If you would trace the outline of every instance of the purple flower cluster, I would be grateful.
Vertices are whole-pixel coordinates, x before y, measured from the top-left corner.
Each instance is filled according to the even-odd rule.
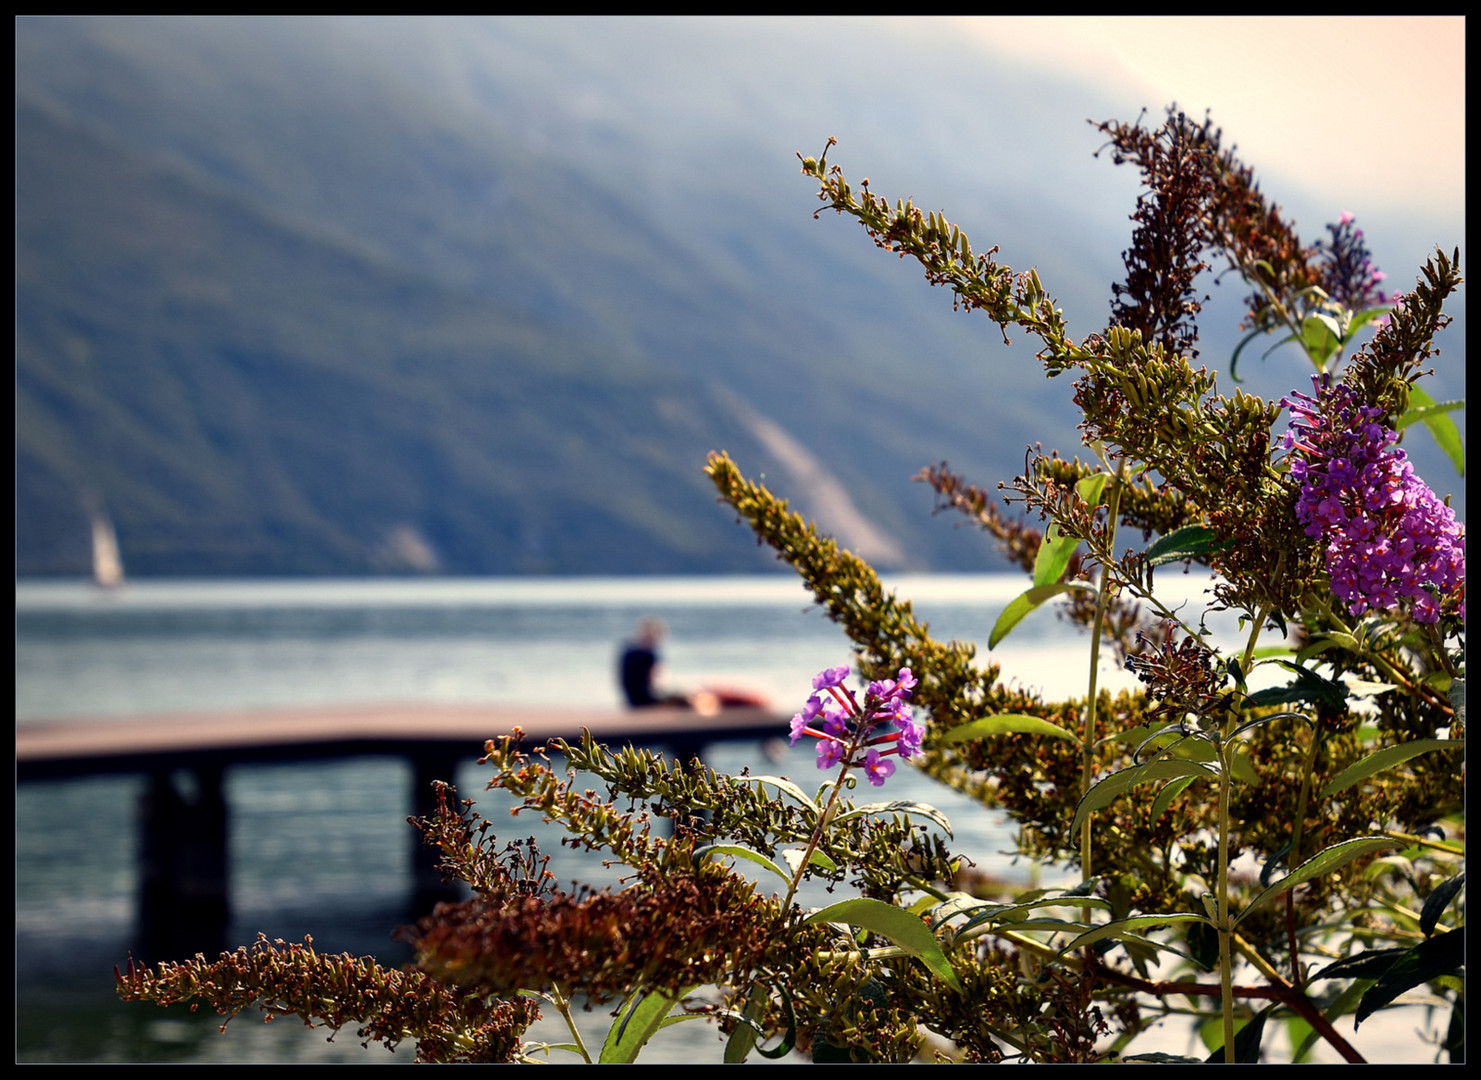
[[[1308,536],[1324,539],[1326,563],[1334,593],[1347,604],[1350,614],[1391,610],[1408,598],[1416,621],[1435,623],[1443,606],[1464,616],[1464,525],[1412,470],[1395,432],[1381,424],[1381,409],[1361,405],[1351,387],[1331,385],[1330,375],[1314,376],[1315,397],[1295,392],[1280,403],[1292,410],[1292,427],[1283,438],[1293,478],[1302,485],[1296,513]]]
[[[1328,224],[1331,241],[1318,243],[1317,253],[1322,262],[1323,287],[1331,298],[1353,311],[1384,305],[1389,300],[1379,287],[1387,276],[1374,267],[1361,230],[1354,227],[1354,214],[1343,211],[1338,224]]]
[[[827,669],[813,678],[814,693],[791,723],[791,744],[805,735],[819,740],[817,766],[822,770],[839,765],[862,767],[871,784],[879,787],[895,770],[895,763],[887,759],[893,754],[907,759],[920,753],[925,730],[913,720],[907,701],[917,681],[909,668],[901,668],[896,679],[870,682],[862,708],[854,692],[843,685],[850,671],[846,665]],[[877,730],[888,723],[899,730],[878,736]]]

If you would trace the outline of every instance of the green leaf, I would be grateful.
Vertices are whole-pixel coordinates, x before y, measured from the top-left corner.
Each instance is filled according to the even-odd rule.
[[[1363,309],[1353,314],[1348,325],[1346,340],[1351,342],[1359,330],[1371,322],[1392,313],[1394,305],[1384,304]]]
[[[1054,584],[1035,585],[1013,600],[998,618],[989,638],[989,649],[993,648],[1027,615],[1050,598],[1073,590],[1094,591],[1088,584],[1077,582],[1066,582]]]
[[[1435,402],[1425,393],[1417,388],[1411,388],[1410,402],[1411,407],[1393,422],[1396,430],[1401,430],[1417,422],[1427,422],[1428,418],[1466,409],[1466,399],[1455,399],[1443,402]],[[1417,399],[1424,401],[1421,405]]]
[[[1341,710],[1346,708],[1348,689],[1344,683],[1326,678],[1309,669],[1285,660],[1275,659],[1270,662],[1292,671],[1296,676],[1295,682],[1283,687],[1268,688],[1250,695],[1249,705],[1257,707],[1301,701],[1325,704],[1334,709]]]
[[[1087,504],[1093,507],[1100,504],[1103,491],[1110,479],[1110,473],[1101,472],[1092,474],[1081,479],[1076,486],[1077,494]]]
[[[1405,992],[1449,972],[1459,970],[1465,962],[1465,934],[1464,927],[1428,938],[1401,955],[1364,995],[1354,1015],[1355,1027],[1374,1012],[1388,1004]]]
[[[670,997],[660,992],[636,993],[628,1009],[610,1028],[599,1057],[599,1063],[632,1063],[642,1048],[658,1030],[667,1025],[666,1018],[676,1002],[692,991],[691,987],[676,997]],[[686,1017],[676,1017],[676,1021]]]
[[[1075,740],[1077,736],[1061,727],[1041,718],[1020,714],[1001,714],[974,720],[954,727],[939,738],[940,743],[960,743],[1003,734],[1015,733],[1034,734],[1064,738]]]
[[[1457,470],[1458,475],[1464,476],[1464,451],[1458,427],[1446,413],[1464,407],[1464,401],[1437,403],[1424,391],[1418,387],[1411,386],[1409,396],[1411,407],[1398,421],[1396,425],[1400,429],[1417,419],[1424,423]]]
[[[1206,915],[1189,912],[1175,913],[1135,916],[1106,923],[1078,936],[1062,949],[1060,953],[1068,953],[1106,938],[1117,939],[1124,938],[1150,944],[1165,951],[1182,952],[1146,938],[1135,932],[1144,929],[1191,922],[1207,922]]]
[[[1396,842],[1386,837],[1359,837],[1330,846],[1309,859],[1290,874],[1276,882],[1256,896],[1234,919],[1234,926],[1268,900],[1303,882],[1335,870],[1356,858],[1373,851],[1396,847]]]
[[[1217,769],[1201,763],[1181,758],[1159,758],[1144,764],[1117,771],[1096,784],[1080,801],[1069,831],[1073,834],[1077,833],[1087,815],[1107,806],[1123,793],[1141,784],[1181,777],[1218,779]]]
[[[837,815],[833,820],[839,822],[868,814],[900,814],[913,815],[927,818],[941,826],[949,836],[954,836],[948,818],[938,809],[928,804],[910,801],[892,801],[862,805]]]
[[[1318,362],[1318,367],[1324,369],[1328,360],[1341,347],[1342,335],[1340,326],[1331,316],[1321,312],[1315,312],[1306,319],[1302,326],[1302,341],[1308,355]]]
[[[1229,369],[1231,379],[1237,383],[1242,381],[1236,374],[1237,365],[1240,354],[1247,345],[1256,338],[1269,332],[1270,328],[1266,327],[1257,327],[1249,332],[1237,345],[1231,357]]]
[[[960,993],[962,988],[957,976],[934,934],[919,916],[891,904],[867,898],[857,898],[832,905],[807,917],[806,923],[842,922],[877,933],[887,938],[907,953],[921,960],[931,972]]]
[[[1440,916],[1453,898],[1465,884],[1465,871],[1461,872],[1434,888],[1426,899],[1421,911],[1420,926],[1421,932],[1428,936],[1432,934]]]
[[[973,906],[962,906],[954,910],[943,910],[946,906],[933,910],[933,916],[937,921],[959,914],[969,914],[969,919],[956,930],[958,934],[987,922],[998,922],[1011,923],[1016,927],[1022,924],[1022,917],[1030,911],[1044,907],[1087,907],[1110,910],[1110,902],[1098,897],[1063,893],[1014,904],[999,904],[978,902]]]
[[[815,848],[808,860],[809,865],[816,864],[828,873],[836,873],[837,867],[833,860],[819,848]],[[802,849],[792,848],[783,852],[782,856],[795,873],[802,861]]]
[[[1188,925],[1185,937],[1190,958],[1205,971],[1212,971],[1218,963],[1219,951],[1219,933],[1207,920]]]
[[[755,1044],[760,1039],[766,1037],[766,1033],[756,1018],[768,1001],[765,985],[758,984],[753,989],[745,1009],[741,1011],[722,1010],[717,1014],[738,1022],[727,1043],[723,1059],[726,1064],[742,1064],[753,1046],[761,1056],[774,1059],[783,1057],[795,1047],[797,1031],[795,1011],[790,995],[785,986],[774,987],[779,997],[782,1010],[788,1026],[780,1044],[770,1050]]]
[[[743,1063],[759,1037],[764,1034],[760,1025],[754,1017],[761,1012],[768,1000],[765,988],[759,984],[753,986],[744,1010],[738,1013],[729,1013],[739,1021],[727,1041],[723,1057],[724,1064],[739,1064]]]
[[[1309,977],[1311,981],[1331,978],[1352,979],[1375,979],[1386,973],[1396,959],[1409,951],[1403,946],[1377,949],[1368,949],[1354,956],[1343,958],[1328,965]]]
[[[770,784],[777,787],[779,791],[791,796],[816,816],[820,811],[819,805],[794,783],[784,777],[768,776],[738,776],[733,779],[761,784]]]
[[[1257,1064],[1260,1059],[1260,1045],[1266,1020],[1273,1011],[1279,1007],[1278,1003],[1266,1007],[1242,1025],[1235,1035],[1234,1046],[1236,1063],[1249,1064]],[[1206,1063],[1221,1063],[1225,1061],[1224,1047],[1221,1045],[1206,1059]]]
[[[1080,542],[1077,538],[1062,536],[1058,522],[1050,524],[1039,547],[1034,568],[1033,581],[1034,586],[1044,586],[1058,583],[1066,570]]]
[[[1465,740],[1448,740],[1429,739],[1417,740],[1376,751],[1350,766],[1325,786],[1319,794],[1319,798],[1327,798],[1367,778],[1427,752],[1462,748]]]
[[[1316,638],[1298,652],[1296,659],[1298,664],[1332,647],[1340,647],[1353,652],[1360,652],[1362,648],[1355,636],[1346,632],[1328,632]]]
[[[1253,718],[1241,724],[1227,736],[1231,740],[1236,739],[1245,732],[1272,722],[1284,719],[1307,719],[1303,714],[1294,712],[1280,712]],[[1252,771],[1247,775],[1242,775],[1241,779],[1252,779],[1254,775]]]
[[[1147,548],[1145,555],[1148,565],[1157,566],[1190,560],[1196,560],[1215,553],[1227,547],[1229,542],[1221,540],[1212,530],[1200,524],[1181,528],[1160,537]]]
[[[1160,790],[1153,804],[1148,823],[1155,823],[1166,811],[1177,796],[1198,778],[1194,777],[1184,777],[1169,782]]]
[[[791,876],[764,854],[744,846],[735,844],[713,844],[698,849],[693,853],[692,860],[696,865],[704,858],[717,855],[729,855],[748,860],[771,871],[784,881],[790,883]]]

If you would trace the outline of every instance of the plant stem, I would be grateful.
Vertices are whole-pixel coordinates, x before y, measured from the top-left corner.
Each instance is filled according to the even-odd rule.
[[[571,1013],[568,999],[557,984],[552,984],[551,992],[546,997],[564,1019],[577,1049],[586,1063],[591,1064],[592,1060]]]
[[[1219,953],[1224,1042],[1224,1059],[1226,1063],[1235,1063],[1233,1000],[1232,987],[1232,964],[1230,937],[1232,933],[1228,873],[1230,776],[1228,742],[1220,742],[1219,753],[1221,769],[1219,803],[1218,842],[1218,880],[1217,885]]]
[[[1118,460],[1117,472],[1110,485],[1109,510],[1106,533],[1106,551],[1110,557],[1101,567],[1096,610],[1092,630],[1087,704],[1082,747],[1082,779],[1081,798],[1087,795],[1093,783],[1097,711],[1099,655],[1111,584],[1110,568],[1114,560],[1116,527],[1118,522],[1119,505],[1126,468],[1125,456]],[[1092,875],[1091,836],[1092,815],[1087,815],[1081,835],[1082,882],[1090,879]]]

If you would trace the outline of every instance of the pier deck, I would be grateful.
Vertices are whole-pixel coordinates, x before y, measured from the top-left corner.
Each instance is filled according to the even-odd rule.
[[[586,729],[601,742],[663,748],[682,762],[701,756],[706,745],[724,741],[755,741],[786,733],[786,720],[761,708],[727,708],[710,715],[673,706],[635,710],[527,707],[501,705],[379,704],[337,705],[123,717],[53,719],[16,724],[16,775],[19,783],[102,775],[141,774],[149,779],[138,806],[140,875],[138,917],[144,947],[161,955],[217,950],[230,912],[229,808],[223,781],[228,769],[242,765],[287,764],[361,756],[397,756],[411,764],[412,780],[403,808],[418,817],[432,816],[436,809],[433,781],[453,779],[459,761],[480,756],[486,741],[522,729],[526,748],[560,736],[575,743]],[[408,845],[414,873],[411,909],[423,911],[435,900],[451,897],[436,868],[437,857],[408,830]]]

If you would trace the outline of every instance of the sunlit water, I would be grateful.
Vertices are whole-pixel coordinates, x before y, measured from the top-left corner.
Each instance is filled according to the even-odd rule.
[[[793,577],[777,578],[142,582],[108,594],[79,583],[17,584],[17,723],[60,717],[112,718],[173,711],[388,702],[614,706],[616,651],[641,617],[655,614],[668,624],[662,680],[677,689],[729,684],[765,694],[781,714],[799,707],[817,670],[849,661],[849,644]],[[139,777],[26,784],[17,792],[16,911],[20,1057],[31,1060],[408,1061],[412,1051],[362,1050],[350,1031],[330,1043],[287,1020],[266,1028],[244,1015],[217,1037],[215,1019],[116,1003],[111,990],[112,965],[126,961],[134,933]],[[393,964],[406,958],[388,938],[410,888],[410,770],[399,761],[365,757],[327,764],[241,767],[228,772],[233,923],[228,940],[249,943],[259,931],[297,941],[310,932],[320,950],[370,952]],[[1011,823],[906,768],[890,780],[889,797],[931,802],[951,818],[954,848],[999,877],[1056,883],[1065,871],[1013,859]],[[998,613],[1025,585],[1018,575],[904,577],[891,583],[939,637],[985,642]],[[1065,695],[1084,683],[1089,645],[1081,634],[1042,610],[1025,621],[991,658],[1022,684]],[[507,837],[535,835],[559,880],[610,883],[618,872],[559,845],[559,833],[531,818],[510,819],[507,803],[488,795],[472,747],[455,780]],[[717,770],[784,773],[811,787],[819,778],[803,747],[774,762],[759,744],[719,744],[706,757]],[[687,1023],[664,1033],[648,1060],[716,1059],[714,1030]],[[597,1041],[608,1019],[600,1009],[583,1017]],[[1105,664],[1101,685],[1126,685],[1126,675]],[[1205,586],[1179,581],[1188,597]]]

